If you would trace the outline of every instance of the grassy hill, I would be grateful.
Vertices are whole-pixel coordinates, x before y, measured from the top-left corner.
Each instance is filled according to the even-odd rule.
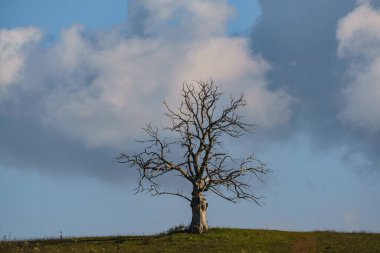
[[[82,252],[86,253],[107,252],[176,252],[184,253],[189,252],[299,252],[380,252],[380,234],[362,233],[312,232],[292,232],[265,230],[237,229],[223,228],[212,228],[209,233],[202,235],[179,233],[166,234],[151,236],[129,236],[74,238],[66,239],[53,239],[26,241],[0,242],[0,252],[59,252],[63,253]]]

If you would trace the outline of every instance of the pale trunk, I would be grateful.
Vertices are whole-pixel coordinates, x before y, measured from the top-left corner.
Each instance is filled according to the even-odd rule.
[[[199,194],[193,195],[191,203],[192,213],[192,220],[189,228],[190,232],[202,234],[208,231],[208,226],[206,216],[208,205],[204,196],[202,193],[197,193]]]

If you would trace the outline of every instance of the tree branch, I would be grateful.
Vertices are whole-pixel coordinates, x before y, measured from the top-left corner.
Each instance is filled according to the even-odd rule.
[[[175,172],[193,185],[193,192],[201,193],[209,190],[228,201],[235,202],[241,199],[249,200],[259,204],[260,197],[256,196],[251,190],[251,184],[248,179],[253,176],[263,183],[262,177],[270,172],[262,162],[252,155],[244,159],[236,159],[223,150],[223,136],[230,136],[237,139],[247,133],[254,133],[255,125],[244,122],[242,116],[238,114],[239,109],[247,104],[242,94],[238,99],[230,95],[228,103],[223,107],[219,104],[222,94],[212,80],[207,82],[198,80],[194,83],[183,83],[181,94],[182,102],[176,110],[171,108],[165,100],[163,103],[167,111],[165,115],[169,118],[171,125],[163,129],[177,135],[177,139],[171,142],[169,138],[163,138],[159,135],[158,128],[148,123],[144,129],[149,138],[138,142],[146,145],[144,151],[130,155],[121,154],[115,161],[137,168],[140,174],[138,190],[148,189],[153,195],[175,195],[190,201],[181,191],[173,192],[160,191],[155,179],[171,172]],[[178,162],[169,158],[172,149],[183,160]],[[143,185],[148,184],[148,188]]]

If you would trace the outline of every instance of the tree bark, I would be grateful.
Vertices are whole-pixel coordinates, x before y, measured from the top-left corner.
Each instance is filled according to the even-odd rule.
[[[199,194],[193,195],[191,203],[192,213],[192,220],[189,228],[190,232],[195,233],[201,234],[207,232],[208,230],[208,226],[206,216],[208,205],[204,196],[202,193],[197,193]]]

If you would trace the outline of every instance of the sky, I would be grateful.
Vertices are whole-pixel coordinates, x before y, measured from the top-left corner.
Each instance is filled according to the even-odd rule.
[[[296,231],[327,230],[380,232],[380,158],[380,1],[282,0],[235,1],[215,0],[112,0],[55,1],[45,0],[0,0],[0,238],[30,238],[60,236],[105,235],[126,235],[159,233],[179,224],[188,224],[191,220],[191,210],[187,202],[175,197],[151,197],[148,193],[134,194],[138,176],[136,170],[113,162],[113,158],[122,152],[133,152],[140,148],[134,141],[144,136],[141,127],[150,122],[162,127],[169,123],[164,116],[163,99],[172,105],[179,105],[179,93],[183,82],[214,79],[226,95],[244,95],[248,105],[240,112],[246,120],[257,125],[257,132],[237,141],[225,140],[226,148],[234,155],[248,155],[253,152],[273,171],[261,184],[253,184],[252,189],[264,199],[262,207],[248,202],[233,204],[207,193],[209,226],[276,229]],[[163,181],[165,187],[175,187],[184,181],[167,179]]]

